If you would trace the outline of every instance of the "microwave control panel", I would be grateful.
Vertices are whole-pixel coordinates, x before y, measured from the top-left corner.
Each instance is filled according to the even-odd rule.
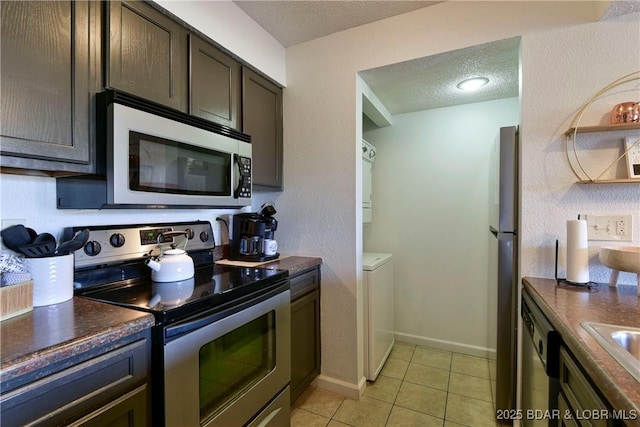
[[[234,198],[251,198],[251,194],[252,188],[251,183],[252,177],[251,158],[235,155],[235,159],[238,170],[238,185],[234,191]]]

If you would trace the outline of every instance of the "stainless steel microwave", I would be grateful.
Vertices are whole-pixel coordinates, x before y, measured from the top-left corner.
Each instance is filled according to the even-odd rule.
[[[114,90],[108,90],[96,95],[97,155],[104,155],[97,160],[98,175],[92,176],[58,178],[57,183],[58,209],[115,208],[187,208],[240,207],[251,205],[252,150],[249,136],[223,126]]]

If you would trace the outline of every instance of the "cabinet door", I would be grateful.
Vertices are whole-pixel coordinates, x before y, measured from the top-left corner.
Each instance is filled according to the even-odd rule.
[[[185,112],[187,111],[187,30],[148,4],[138,1],[109,1],[108,5],[109,11],[109,50],[107,54],[108,61],[106,85]]]
[[[120,409],[112,411],[132,413],[131,404],[135,409],[137,419],[148,419],[148,405],[147,392],[133,396],[130,392],[146,384],[149,374],[149,338],[145,338],[110,351],[58,372],[45,376],[14,390],[5,393],[1,396],[0,403],[2,407],[2,425],[39,425],[64,425],[69,420],[81,419],[87,421],[99,415],[96,411],[96,407],[108,409],[122,402]],[[131,397],[127,404],[123,402],[122,396],[125,400]]]
[[[560,371],[559,379],[560,387],[565,404],[571,408],[573,414],[588,414],[595,413],[600,414],[611,410],[609,405],[603,401],[589,379],[579,366],[579,364],[573,357],[567,347],[563,345],[560,349],[559,367]],[[615,420],[598,417],[599,418],[586,418],[580,421],[579,424],[594,427],[611,427]]]
[[[243,83],[242,122],[243,132],[250,135],[252,144],[253,173],[252,182],[254,186],[263,186],[282,190],[283,133],[282,106],[282,89],[249,69],[243,67]]]
[[[117,427],[140,427],[150,425],[148,414],[148,396],[147,385],[145,384],[122,396],[114,401],[72,424],[71,427],[100,427],[104,426]]]
[[[316,290],[292,302],[291,309],[291,402],[295,401],[311,382],[320,373],[320,305],[319,292]]]
[[[190,33],[189,38],[190,68],[190,114],[239,130],[241,73],[241,66],[236,60],[195,35]]]
[[[93,107],[91,100],[98,81],[98,67],[97,56],[99,45],[99,3],[79,1],[1,1],[1,10],[0,133],[1,165],[5,167],[49,171],[53,176],[58,172],[93,172],[91,147],[94,137],[91,118]]]
[[[559,423],[559,427],[579,427],[578,423],[571,417],[567,415],[572,412],[562,393],[561,392],[558,396]]]

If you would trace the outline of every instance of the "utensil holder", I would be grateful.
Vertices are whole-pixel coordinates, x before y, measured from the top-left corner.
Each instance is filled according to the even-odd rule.
[[[74,254],[61,256],[38,258],[26,258],[25,261],[27,268],[32,277],[33,283],[33,306],[35,307],[56,304],[69,300],[73,297],[74,259]]]

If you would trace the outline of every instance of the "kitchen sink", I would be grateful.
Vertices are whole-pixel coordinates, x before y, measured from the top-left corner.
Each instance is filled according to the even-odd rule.
[[[580,325],[606,350],[635,378],[640,382],[640,328],[629,327],[591,322],[584,322]]]

